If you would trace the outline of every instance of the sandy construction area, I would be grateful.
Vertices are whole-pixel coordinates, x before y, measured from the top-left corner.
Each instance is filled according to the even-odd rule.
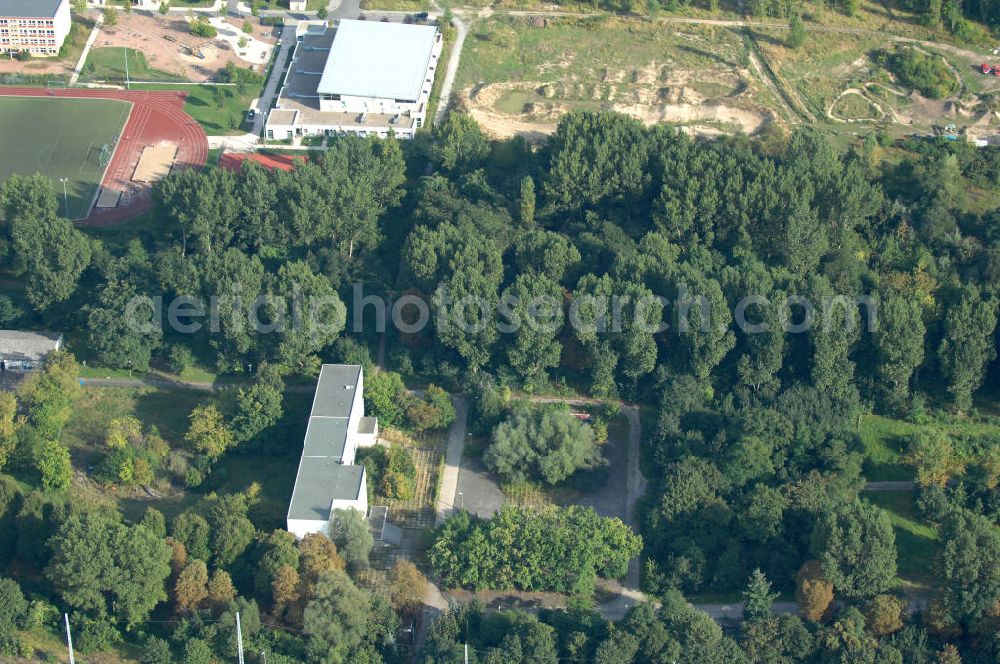
[[[238,55],[233,45],[221,38],[210,40],[190,34],[187,17],[174,15],[163,16],[134,11],[129,14],[120,13],[119,24],[114,28],[102,28],[94,47],[130,47],[144,52],[149,67],[173,74],[183,79],[195,82],[202,82],[215,79],[220,71],[230,62],[240,66],[250,66],[252,62],[247,62]],[[270,29],[255,24],[252,38],[257,42],[273,45],[275,41]],[[185,47],[201,47],[202,58],[192,55]],[[241,30],[243,24],[235,20],[227,21],[237,30]],[[265,65],[255,65],[259,69]]]
[[[620,101],[616,101],[614,92],[602,102],[596,93],[590,97],[598,107],[632,116],[647,124],[667,123],[680,125],[690,133],[711,135],[723,133],[741,132],[750,135],[758,132],[775,119],[774,114],[767,110],[743,108],[706,99],[697,91],[685,85],[686,79],[680,78],[672,82],[680,85],[648,89],[641,85],[647,82],[640,79],[638,89],[633,85],[630,94],[623,94]],[[542,140],[556,129],[559,118],[574,107],[574,102],[561,101],[565,95],[557,94],[550,100],[527,102],[520,113],[496,107],[513,91],[542,91],[541,97],[550,96],[549,90],[560,85],[525,82],[500,82],[462,91],[460,100],[485,131],[498,138],[506,138],[519,135],[530,141]]]

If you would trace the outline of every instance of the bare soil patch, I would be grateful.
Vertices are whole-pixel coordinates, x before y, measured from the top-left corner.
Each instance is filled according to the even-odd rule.
[[[192,82],[204,82],[215,80],[229,62],[241,66],[248,66],[224,39],[208,39],[191,35],[186,17],[173,15],[161,16],[134,11],[129,14],[120,14],[118,25],[112,29],[102,28],[94,47],[126,47],[140,50],[144,53],[149,66]],[[253,35],[256,39],[272,44],[276,42],[270,29],[255,24]],[[203,58],[193,54],[189,49],[198,47]],[[232,20],[232,24],[238,29],[242,29],[242,23]]]

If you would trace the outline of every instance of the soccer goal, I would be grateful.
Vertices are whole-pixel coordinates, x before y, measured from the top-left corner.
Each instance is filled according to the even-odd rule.
[[[50,97],[55,94],[57,90],[67,89],[68,85],[67,82],[63,80],[54,80],[50,79],[46,81],[46,87],[47,93]]]

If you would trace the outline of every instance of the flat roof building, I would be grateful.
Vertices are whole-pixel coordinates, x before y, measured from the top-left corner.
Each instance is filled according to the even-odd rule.
[[[57,55],[70,31],[71,23],[69,0],[0,0],[0,53],[12,53],[27,52],[34,56],[52,56]]]
[[[0,330],[0,371],[23,372],[31,371],[41,368],[47,355],[62,348],[63,340],[63,334],[56,332],[41,332],[10,330]]]
[[[353,508],[366,515],[368,510],[366,473],[363,466],[354,465],[356,448],[374,445],[378,435],[377,420],[364,416],[362,367],[358,365],[329,365],[322,365],[303,444],[303,450],[287,515],[287,530],[299,538],[314,532],[327,533],[331,514],[334,509]]]
[[[352,134],[387,136],[390,132],[401,138],[410,138],[425,122],[430,93],[443,44],[441,34],[436,26],[353,20],[341,20],[335,30],[311,25],[299,38],[275,108],[269,111],[265,127],[267,139],[286,140],[304,136]]]

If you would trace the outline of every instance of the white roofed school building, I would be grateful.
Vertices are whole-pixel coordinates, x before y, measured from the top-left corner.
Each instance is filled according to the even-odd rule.
[[[321,368],[305,436],[303,449],[287,516],[287,530],[299,538],[315,532],[327,534],[331,513],[335,509],[352,508],[367,516],[367,480],[364,466],[354,465],[356,448],[375,445],[378,435],[377,419],[364,416],[363,387],[363,368],[358,365],[328,365]]]
[[[270,110],[265,124],[266,138],[270,140],[286,140],[304,136],[353,134],[387,136],[391,133],[401,138],[411,138],[426,121],[429,98],[443,45],[442,36],[436,26],[341,19],[336,29],[313,25],[299,38],[275,108]]]
[[[69,0],[0,0],[0,54],[15,54],[22,51],[27,51],[33,56],[54,56],[58,54],[71,28],[71,21]]]

